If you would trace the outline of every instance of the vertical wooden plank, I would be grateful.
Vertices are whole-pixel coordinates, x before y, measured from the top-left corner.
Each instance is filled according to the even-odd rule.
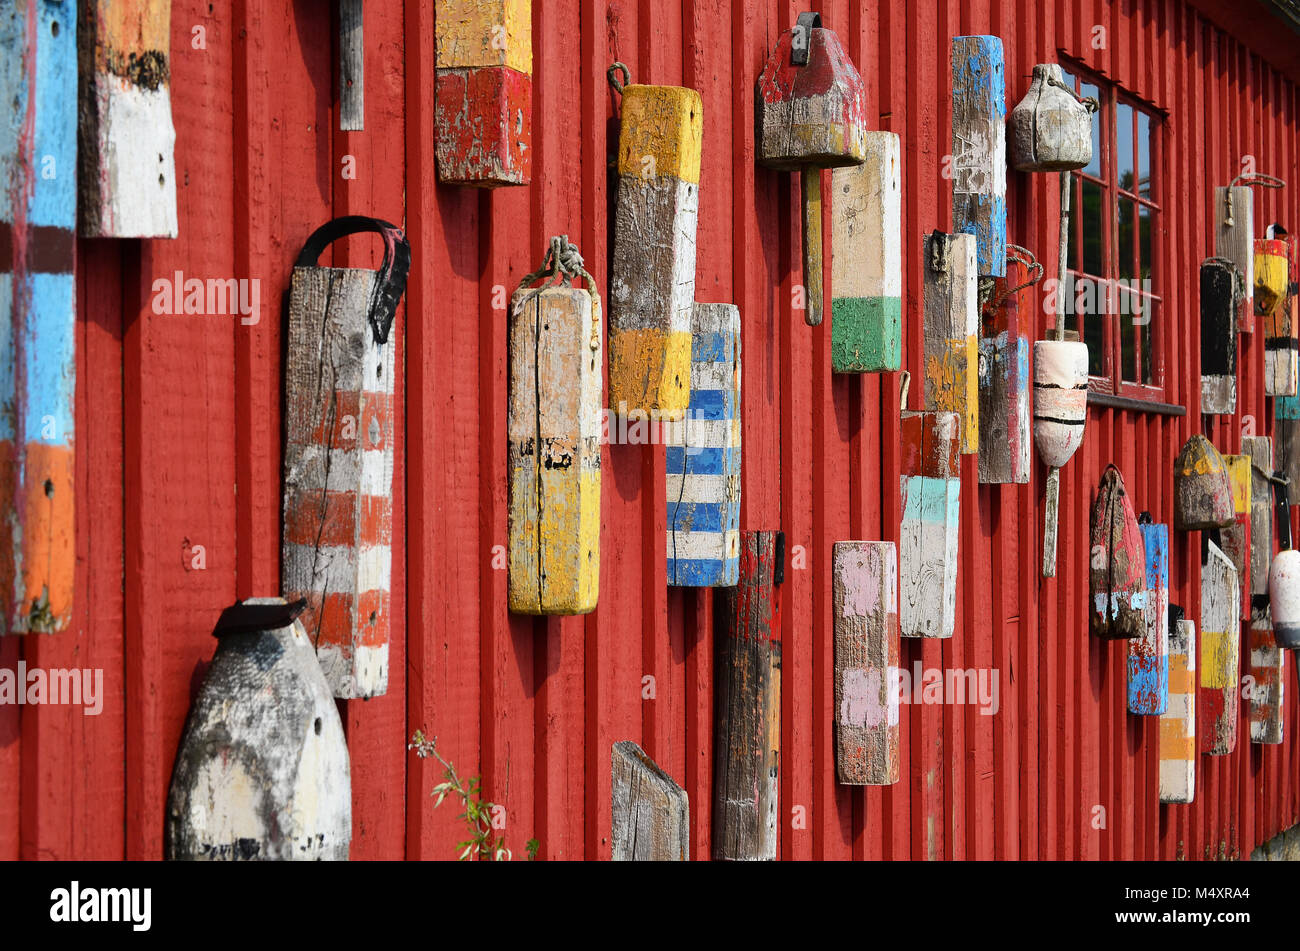
[[[717,632],[713,833],[712,847],[714,860],[772,860],[778,857],[780,698],[781,685],[780,594],[774,579],[778,571],[782,571],[779,532],[745,532],[742,536],[739,586],[725,589],[718,598]]]
[[[961,453],[968,454],[979,452],[978,350],[978,315],[975,240],[971,235],[935,232],[924,238],[925,279],[924,300],[925,327],[924,406],[927,410],[956,413],[959,418]]]
[[[1191,620],[1175,619],[1171,613],[1171,627],[1169,633],[1169,706],[1160,718],[1159,748],[1160,755],[1159,795],[1161,803],[1190,803],[1194,800],[1197,756],[1196,734],[1197,724],[1196,699],[1197,695],[1195,625]]]
[[[733,304],[694,304],[689,407],[683,421],[667,424],[666,477],[668,585],[706,587],[736,585],[739,575],[739,528],[741,497],[741,395],[740,312]]]
[[[1245,284],[1244,298],[1239,298],[1233,308],[1236,330],[1243,333],[1252,333],[1254,326],[1254,226],[1253,193],[1247,185],[1214,188],[1214,254],[1230,261],[1240,274]]]
[[[610,289],[610,409],[624,418],[681,419],[689,401],[691,326],[695,269],[703,116],[702,99],[697,91],[673,86],[629,85],[623,88],[618,160],[619,182],[614,224],[614,255]]]
[[[175,296],[186,291],[181,282],[236,273],[228,227],[234,204],[229,126],[212,120],[231,113],[231,39],[201,0],[173,2],[176,21],[205,26],[207,47],[203,56],[170,56],[177,88],[187,88],[187,96],[175,105],[177,176],[190,182],[180,214],[177,241],[144,242],[128,267],[132,278],[124,282],[125,584],[126,711],[126,857],[132,859],[161,858],[164,797],[185,716],[194,664],[211,656],[213,618],[234,600],[236,547],[235,448],[234,337],[239,324],[226,314],[182,317],[153,313],[156,280],[165,280]],[[189,32],[176,37],[178,48],[189,47]]]
[[[619,741],[612,748],[612,856],[614,861],[687,861],[690,857],[689,826],[689,805],[686,791],[679,786],[633,741]]]
[[[960,491],[958,452],[960,423],[956,413],[905,412],[901,413],[900,442],[902,456],[900,482],[900,506],[902,511],[899,558],[900,580],[900,630],[903,637],[952,637],[955,625]]]
[[[339,130],[344,131],[363,131],[365,114],[363,4],[362,0],[339,0],[338,8],[339,90]]]
[[[861,165],[838,168],[832,174],[832,251],[831,356],[833,373],[879,372],[900,369],[902,328],[901,166],[900,139],[891,132],[868,132],[865,138],[866,159]]]
[[[443,183],[487,187],[529,184],[533,173],[532,92],[533,53],[531,0],[438,0],[435,19],[437,60],[435,132],[438,175]]]
[[[79,213],[81,233],[88,237],[177,237],[178,231],[174,145],[176,140],[170,93],[172,70],[170,33],[172,6],[171,0],[135,0],[121,3],[110,0],[84,0],[79,10],[78,45],[84,52],[81,86],[80,173]]]
[[[898,584],[896,548],[892,542],[847,541],[834,543],[833,594],[835,617],[835,708],[837,773],[840,783],[859,785],[891,785],[899,778],[898,741],[900,672],[898,665]]]
[[[1253,562],[1251,533],[1252,519],[1252,483],[1251,456],[1244,455],[1227,455],[1223,457],[1231,479],[1234,517],[1233,523],[1223,528],[1220,534],[1220,542],[1222,549],[1232,562],[1237,571],[1242,600],[1240,610],[1241,620],[1249,621],[1251,616],[1250,604],[1252,585],[1251,567]]]
[[[1128,712],[1139,715],[1156,716],[1164,713],[1168,705],[1169,687],[1169,533],[1167,525],[1148,522],[1139,525],[1146,557],[1146,601],[1144,613],[1145,629],[1141,636],[1129,641],[1128,658]]]
[[[509,532],[509,609],[523,614],[582,614],[595,610],[599,584],[600,447],[599,392],[602,349],[599,299],[586,290],[568,287],[530,288],[524,285],[511,297],[510,350],[510,410],[507,424],[510,483]]]
[[[1236,570],[1222,550],[1210,538],[1204,538],[1201,597],[1202,626],[1200,664],[1200,694],[1197,702],[1201,752],[1217,756],[1231,754],[1236,746],[1238,712],[1239,630],[1238,607],[1240,602],[1239,585]]]
[[[6,520],[0,575],[3,633],[55,633],[67,630],[72,620],[76,556],[74,483],[75,305],[74,273],[76,185],[76,6],[42,1],[11,6],[0,14],[0,43],[8,50],[2,68],[10,94],[0,112],[0,304],[0,389],[8,409],[0,420],[0,501],[11,514]]]
[[[1006,156],[1005,133],[1006,101],[1002,39],[992,36],[957,36],[952,40],[953,176],[953,232],[972,234],[976,240],[977,275],[999,277],[1005,276],[1006,254]]]

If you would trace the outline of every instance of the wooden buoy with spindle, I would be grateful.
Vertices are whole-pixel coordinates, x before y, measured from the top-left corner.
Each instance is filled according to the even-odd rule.
[[[1280,242],[1286,261],[1286,290],[1282,298],[1266,313],[1262,315],[1265,338],[1264,390],[1266,396],[1297,396],[1299,379],[1298,368],[1297,312],[1300,304],[1297,282],[1299,277],[1295,238],[1276,222],[1267,229],[1268,240]]]
[[[1236,410],[1236,394],[1238,341],[1236,319],[1244,286],[1241,275],[1232,262],[1222,257],[1212,257],[1202,262],[1200,269],[1200,296],[1201,414],[1233,415]]]
[[[864,163],[836,168],[833,172],[831,347],[832,373],[858,373],[897,370],[901,367],[902,313],[902,216],[900,139],[896,133],[872,131],[864,135]]]
[[[1104,639],[1140,638],[1146,631],[1147,559],[1141,533],[1119,469],[1111,463],[1103,473],[1091,514],[1090,583],[1092,602],[1090,608],[1090,631],[1092,635]]]
[[[1274,633],[1280,647],[1291,650],[1300,650],[1300,552],[1292,547],[1288,501],[1289,487],[1282,472],[1274,472],[1275,526],[1279,550],[1270,563],[1268,588],[1271,619]]]
[[[1249,457],[1251,466],[1251,501],[1250,585],[1249,669],[1254,682],[1249,708],[1251,740],[1256,743],[1272,744],[1281,742],[1283,731],[1282,717],[1284,654],[1273,631],[1268,591],[1273,536],[1272,459],[1271,439],[1263,436],[1242,437],[1242,454]]]
[[[926,411],[955,413],[960,421],[961,454],[977,453],[979,449],[979,415],[978,282],[975,238],[968,234],[947,234],[936,231],[923,238],[924,360],[923,404]]]
[[[1144,547],[1146,591],[1144,611],[1144,629],[1141,635],[1129,641],[1127,707],[1129,712],[1138,715],[1162,715],[1167,709],[1169,690],[1169,525],[1153,524],[1150,513],[1144,511],[1137,519]]]
[[[1202,536],[1203,546],[1201,581],[1201,653],[1199,666],[1201,693],[1198,699],[1199,733],[1202,752],[1212,755],[1229,755],[1235,750],[1239,715],[1239,657],[1240,653],[1239,582],[1235,566],[1207,534]]]
[[[1197,721],[1196,698],[1198,686],[1197,675],[1197,649],[1195,623],[1183,617],[1183,608],[1171,604],[1169,611],[1169,701],[1166,711],[1160,716],[1159,745],[1159,799],[1161,803],[1186,804],[1194,800],[1197,751]]]
[[[386,221],[348,215],[325,224],[309,237],[294,267],[291,281],[285,389],[284,526],[282,535],[283,585],[287,596],[308,602],[302,618],[329,683],[338,698],[368,698],[386,693],[390,634],[393,518],[392,489],[396,432],[394,414],[396,340],[391,333],[409,269],[410,247],[402,231]],[[381,235],[385,252],[380,270],[318,267],[317,259],[329,244],[349,235],[371,231]]]
[[[1036,64],[1029,91],[1011,112],[1011,163],[1019,171],[1059,172],[1060,212],[1054,338],[1034,342],[1034,440],[1040,457],[1049,470],[1045,488],[1045,514],[1041,576],[1055,577],[1057,542],[1060,471],[1082,443],[1087,410],[1088,362],[1087,345],[1065,331],[1065,290],[1071,181],[1070,171],[1086,167],[1092,160],[1092,115],[1099,108],[1096,99],[1079,96],[1065,84],[1061,68],[1054,64]]]
[[[978,474],[980,483],[1022,484],[1029,482],[1031,461],[1031,405],[1029,383],[1029,344],[1021,329],[1021,301],[1026,290],[1042,278],[1043,267],[1026,249],[1009,244],[1005,277],[994,279],[991,297],[982,303],[979,342],[979,437]]]
[[[804,320],[810,327],[821,324],[824,307],[821,176],[821,169],[862,164],[866,156],[866,87],[836,33],[822,26],[820,13],[801,13],[794,27],[780,35],[762,70],[758,81],[756,145],[758,163],[769,168],[801,172],[803,223],[803,270],[806,307]]]
[[[40,1],[7,4],[0,8],[0,72],[5,90],[0,105],[0,368],[0,507],[5,513],[0,549],[0,634],[60,633],[72,626],[77,559],[76,528],[75,401],[79,328],[76,311],[77,108],[78,64],[75,4]],[[98,394],[87,394],[92,416]]]
[[[899,706],[898,685],[899,661],[898,574],[895,544],[882,541],[843,541],[834,543],[832,557],[832,595],[834,626],[834,726],[838,782],[850,785],[891,785],[899,780]]]
[[[600,575],[602,322],[599,294],[577,248],[564,236],[553,237],[541,268],[525,277],[511,299],[509,342],[509,398],[507,419],[509,491],[508,522],[508,605],[511,612],[539,615],[587,614],[596,607]],[[570,285],[577,276],[585,281],[585,289]]]
[[[622,105],[617,164],[619,177],[613,225],[613,255],[609,287],[610,309],[609,408],[621,417],[659,420],[681,420],[689,403],[691,376],[691,325],[695,299],[694,292],[703,120],[702,99],[697,91],[683,87],[631,84],[626,65],[615,63],[608,72],[609,83],[621,96]]]
[[[532,163],[532,0],[437,0],[434,17],[436,58],[435,93],[435,150],[439,182],[488,188],[530,184]]]
[[[953,232],[973,235],[976,240],[976,263],[979,277],[1003,277],[1006,265],[1006,96],[1002,39],[995,36],[959,36],[952,39],[951,56],[952,86],[952,154]]]
[[[1181,531],[1187,531],[1223,528],[1232,524],[1235,516],[1231,479],[1224,459],[1210,441],[1203,434],[1193,434],[1184,444],[1174,462],[1174,528]]]

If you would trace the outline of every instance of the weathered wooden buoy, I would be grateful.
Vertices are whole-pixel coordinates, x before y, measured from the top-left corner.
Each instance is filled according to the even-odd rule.
[[[339,131],[364,131],[364,49],[363,0],[338,0],[338,63],[339,85]]]
[[[1243,286],[1241,276],[1230,261],[1215,257],[1202,262],[1200,270],[1201,354],[1201,410],[1203,414],[1233,415],[1236,410],[1237,355],[1237,335],[1236,318]]]
[[[802,13],[794,27],[781,34],[759,77],[757,103],[757,160],[762,166],[801,172],[803,220],[803,268],[806,305],[805,322],[814,327],[822,322],[823,290],[821,169],[861,164],[866,156],[866,86],[834,31],[822,27],[819,13]]]
[[[644,414],[647,419],[676,420],[684,416],[689,400],[691,373],[691,323],[693,310],[702,132],[702,99],[697,91],[680,87],[620,84],[614,77],[619,70],[628,75],[622,63],[610,68],[610,83],[623,96],[618,158],[619,185],[614,220],[614,253],[609,287],[610,313],[609,407],[621,417]]]
[[[525,277],[511,299],[509,342],[509,397],[507,418],[509,490],[508,525],[508,605],[511,612],[539,615],[568,615],[588,613],[596,607],[600,568],[601,402],[602,328],[600,297],[578,251],[565,236],[553,237],[541,269]],[[571,287],[573,277],[583,277],[587,289]],[[556,281],[531,289],[536,281]]]
[[[781,707],[780,685],[781,653],[780,581],[783,576],[784,540],[781,532],[749,531],[742,533],[739,584],[721,590],[715,600],[716,626],[712,853],[713,860],[774,860],[777,856],[779,829],[778,817]]]
[[[977,275],[1003,277],[1006,271],[1006,97],[1002,40],[995,36],[960,36],[953,38],[951,51],[953,127],[953,232],[972,234],[976,240]]]
[[[1277,643],[1284,649],[1300,650],[1300,551],[1292,549],[1287,485],[1275,482],[1275,528],[1278,540],[1279,551],[1273,558],[1270,566],[1268,587],[1271,622]],[[1274,477],[1281,478],[1283,473],[1277,472]]]
[[[166,858],[174,860],[347,860],[352,829],[349,754],[337,707],[306,631],[296,618],[304,604],[276,598],[249,599],[224,610],[216,626],[217,648],[189,712],[173,772],[166,814]]]
[[[350,215],[334,220],[310,235],[295,265],[291,280],[285,391],[285,443],[282,554],[286,596],[306,599],[303,624],[315,646],[328,682],[338,698],[366,698],[386,693],[391,612],[392,481],[394,461],[394,415],[395,341],[389,338],[409,268],[410,248],[401,229],[378,219]],[[373,230],[384,239],[382,270],[317,267],[318,257],[328,244],[346,235]]]
[[[1239,681],[1240,622],[1238,616],[1239,584],[1236,570],[1225,554],[1208,536],[1203,536],[1201,592],[1202,631],[1201,636],[1200,683],[1202,690],[1198,703],[1201,752],[1213,755],[1228,755],[1235,749],[1237,733]]]
[[[1266,396],[1296,396],[1300,379],[1298,372],[1297,349],[1300,344],[1297,340],[1297,310],[1298,304],[1297,283],[1298,277],[1295,238],[1280,225],[1274,224],[1268,228],[1269,238],[1283,242],[1287,264],[1287,289],[1283,300],[1263,317],[1265,340],[1265,361],[1264,384]]]
[[[80,89],[79,208],[81,233],[88,237],[174,238],[178,232],[174,154],[175,137],[170,98],[171,0],[81,0],[78,31],[84,58]],[[72,23],[63,23],[60,30],[73,34]]]
[[[1165,524],[1152,524],[1150,514],[1143,512],[1138,525],[1144,547],[1146,592],[1144,615],[1144,629],[1141,635],[1129,641],[1127,706],[1130,713],[1141,715],[1161,715],[1167,710],[1169,691],[1169,528]]]
[[[856,373],[898,370],[901,365],[902,255],[901,235],[900,136],[887,132],[867,132],[864,138],[865,161],[860,165],[839,167],[833,171],[831,354],[833,373]]]
[[[1045,517],[1043,543],[1042,577],[1055,577],[1056,563],[1060,470],[1072,457],[1082,443],[1087,415],[1088,371],[1088,350],[1086,344],[1077,340],[1040,340],[1034,342],[1034,441],[1039,457],[1049,470],[1045,491]]]
[[[690,830],[688,794],[633,741],[620,741],[613,745],[611,765],[612,809],[611,848],[613,861],[688,861]]]
[[[1265,610],[1252,620],[1249,632],[1249,672],[1251,683],[1248,716],[1251,742],[1266,745],[1280,744],[1284,737],[1284,712],[1285,693],[1284,686],[1285,653],[1278,643],[1271,626],[1265,601]]]
[[[1258,238],[1254,242],[1254,275],[1253,298],[1256,317],[1268,318],[1277,308],[1284,306],[1288,295],[1289,271],[1286,243],[1280,239]]]
[[[1086,167],[1092,160],[1092,120],[1090,108],[1065,86],[1061,66],[1054,64],[1039,64],[1034,66],[1030,88],[1023,99],[1012,109],[1008,119],[1010,135],[1011,164],[1018,172],[1046,172],[1070,170]]]
[[[1146,630],[1147,560],[1142,536],[1119,469],[1111,463],[1104,471],[1092,510],[1091,525],[1090,580],[1092,600],[1090,615],[1090,630],[1093,635],[1105,639],[1141,638]]]
[[[899,611],[901,636],[947,638],[954,633],[960,508],[960,471],[959,467],[960,423],[957,414],[949,412],[916,412],[903,410],[900,419],[900,471],[901,517],[899,551]],[[904,373],[900,405],[906,406],[908,376]]]
[[[1273,631],[1268,591],[1270,565],[1272,557],[1272,482],[1269,474],[1273,469],[1271,440],[1264,436],[1242,437],[1242,454],[1250,458],[1252,475],[1251,490],[1250,625],[1249,634],[1250,672],[1255,684],[1249,708],[1252,742],[1270,744],[1282,742],[1283,655]]]
[[[1159,797],[1161,803],[1180,804],[1192,803],[1194,797],[1197,747],[1196,738],[1196,697],[1197,689],[1195,624],[1183,618],[1183,608],[1171,605],[1169,636],[1169,702],[1165,713],[1161,715],[1159,737]]]
[[[667,424],[666,454],[667,576],[668,585],[702,587],[731,586],[737,583],[739,568],[739,529],[741,498],[741,339],[739,310],[734,304],[694,304],[690,404],[684,420]]]
[[[1222,456],[1203,434],[1193,434],[1183,446],[1174,462],[1174,527],[1181,531],[1188,531],[1227,527],[1233,523],[1235,516],[1231,479]]]
[[[1220,547],[1233,563],[1237,571],[1242,598],[1240,616],[1244,622],[1251,618],[1251,549],[1252,493],[1253,483],[1250,457],[1243,454],[1223,456],[1230,477],[1233,499],[1234,519],[1232,524],[1222,529],[1220,533]]]
[[[834,692],[836,763],[839,783],[853,785],[891,785],[899,780],[899,638],[897,554],[893,542],[873,541],[841,541],[833,545],[832,590],[835,647],[834,660]]]
[[[925,237],[923,244],[924,316],[924,407],[927,411],[956,413],[960,421],[960,444],[963,455],[979,451],[979,421],[978,276],[976,271],[975,240],[970,234],[946,234],[937,231]]]
[[[0,633],[63,632],[71,623],[75,577],[74,404],[77,347],[74,264],[77,193],[77,28],[75,4],[39,1],[0,6],[0,78],[5,91],[0,106],[0,367],[0,507],[4,513],[0,563]]]
[[[1291,485],[1300,485],[1300,396],[1285,396],[1274,399],[1274,423],[1275,447],[1277,460],[1275,464]]]
[[[1234,305],[1234,326],[1237,331],[1245,333],[1254,332],[1254,307],[1252,298],[1254,285],[1254,251],[1253,196],[1249,186],[1235,184],[1226,188],[1216,188],[1214,208],[1215,226],[1214,256],[1224,259],[1237,269],[1243,283],[1244,291]]]
[[[1021,332],[1020,301],[1025,291],[1041,278],[1043,267],[1024,249],[1009,244],[1005,278],[994,278],[992,295],[981,307],[978,368],[979,424],[978,474],[980,483],[1022,484],[1029,482],[1031,461],[1029,374],[1029,342]]]
[[[438,0],[435,15],[436,76],[435,83],[435,123],[437,168],[440,181],[450,184],[490,187],[530,184],[532,160],[532,21],[531,0]]]

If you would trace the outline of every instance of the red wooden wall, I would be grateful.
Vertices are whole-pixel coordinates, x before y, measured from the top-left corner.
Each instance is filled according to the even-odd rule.
[[[1256,221],[1300,222],[1296,86],[1180,0],[899,0],[820,3],[868,82],[871,124],[903,136],[906,365],[920,367],[921,234],[950,226],[951,196],[940,166],[950,147],[950,37],[987,32],[1004,37],[1010,105],[1024,95],[1032,65],[1068,53],[1167,111],[1158,253],[1162,357],[1182,418],[1093,407],[1084,446],[1063,474],[1059,577],[1039,580],[1043,469],[1028,487],[978,487],[974,457],[965,457],[957,635],[949,642],[903,643],[905,666],[999,668],[1001,712],[990,718],[973,706],[905,706],[900,750],[908,767],[895,788],[848,789],[834,782],[830,546],[841,538],[898,539],[897,376],[831,376],[828,324],[811,331],[791,306],[799,259],[798,182],[754,165],[753,87],[766,51],[802,8],[785,0],[534,0],[534,186],[486,192],[437,186],[433,144],[434,17],[426,0],[366,6],[366,132],[336,132],[331,21],[309,0],[175,1],[171,47],[182,236],[173,242],[81,241],[79,251],[77,628],[59,637],[0,638],[0,665],[104,667],[109,699],[97,719],[70,708],[0,707],[0,858],[159,858],[171,762],[220,609],[240,597],[276,593],[278,578],[283,293],[293,259],[311,230],[332,216],[363,212],[405,224],[414,253],[410,287],[398,321],[406,410],[395,479],[394,632],[389,695],[342,705],[353,758],[354,858],[450,858],[460,834],[451,804],[432,810],[433,769],[404,748],[416,727],[431,732],[462,773],[482,773],[487,797],[506,805],[508,845],[538,837],[543,858],[609,857],[611,744],[635,739],[690,792],[693,854],[710,854],[712,595],[665,587],[664,461],[661,447],[611,446],[604,458],[601,608],[587,618],[515,618],[505,611],[506,574],[492,560],[506,540],[506,318],[500,304],[559,232],[577,241],[602,289],[607,276],[616,106],[604,73],[619,58],[639,81],[697,87],[706,110],[696,299],[740,305],[745,358],[743,528],[785,530],[796,564],[783,587],[781,855],[791,858],[1194,858],[1239,855],[1298,819],[1300,710],[1289,686],[1285,745],[1261,748],[1242,739],[1232,757],[1201,757],[1193,806],[1157,804],[1157,720],[1126,715],[1124,648],[1087,637],[1087,516],[1092,493],[1107,462],[1121,465],[1136,506],[1171,522],[1171,460],[1198,423],[1197,264],[1211,252],[1211,189],[1233,178],[1245,153],[1293,186],[1258,198]],[[186,277],[261,279],[262,320],[250,328],[227,316],[157,316],[150,311],[152,281],[182,270]],[[1009,236],[1055,268],[1056,178],[1009,174]],[[1199,536],[1175,533],[1171,597],[1199,622]],[[1247,338],[1238,405],[1261,432],[1271,429],[1262,387],[1262,332]],[[377,267],[379,247],[360,237],[334,251],[334,264]],[[1208,433],[1222,451],[1238,451],[1243,418],[1216,420]],[[1105,48],[1093,49],[1094,24],[1106,27]]]

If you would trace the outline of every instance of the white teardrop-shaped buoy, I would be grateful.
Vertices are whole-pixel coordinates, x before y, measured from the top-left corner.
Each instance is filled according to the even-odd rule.
[[[336,704],[302,624],[296,618],[304,603],[289,604],[279,597],[243,601],[224,611],[214,633],[218,640],[217,650],[190,711],[174,769],[166,813],[166,855],[167,859],[229,860],[347,860],[351,834],[350,760]]]

